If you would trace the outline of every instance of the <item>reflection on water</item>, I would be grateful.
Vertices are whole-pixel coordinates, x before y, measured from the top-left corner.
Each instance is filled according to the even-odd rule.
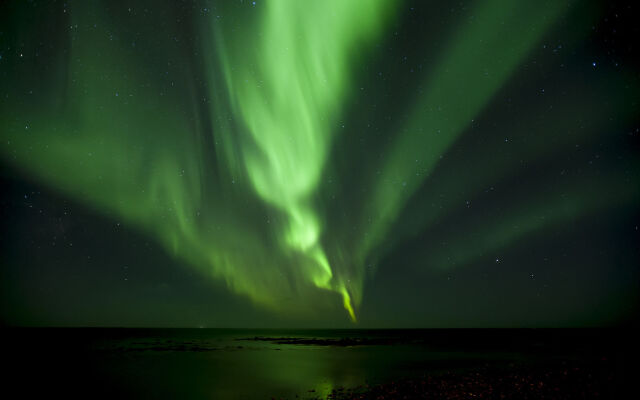
[[[267,399],[272,398],[325,398],[333,389],[386,382],[396,379],[433,374],[476,366],[485,363],[505,363],[558,354],[558,349],[567,349],[567,343],[572,343],[572,351],[580,352],[580,343],[591,343],[588,335],[577,341],[573,333],[553,334],[553,340],[532,331],[434,331],[374,331],[356,330],[276,331],[189,329],[170,330],[148,329],[40,329],[14,332],[13,342],[22,344],[12,347],[10,354],[16,378],[37,377],[52,392],[76,393],[110,397],[123,395],[153,398]]]
[[[106,376],[118,376],[132,385],[128,388],[147,392],[152,389],[154,396],[171,396],[178,393],[217,398],[258,398],[307,396],[312,397],[326,397],[335,387],[351,387],[397,375],[409,375],[421,361],[443,357],[439,353],[411,343],[401,343],[390,345],[377,341],[354,344],[352,340],[346,344],[338,341],[355,334],[342,331],[276,332],[222,331],[203,330],[199,331],[157,331],[153,336],[143,331],[134,337],[106,337],[94,342],[92,350]],[[286,343],[283,338],[308,340],[315,344]],[[264,337],[277,338],[272,341]]]

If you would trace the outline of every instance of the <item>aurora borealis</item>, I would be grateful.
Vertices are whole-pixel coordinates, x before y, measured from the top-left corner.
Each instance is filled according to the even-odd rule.
[[[638,278],[638,69],[623,33],[611,28],[609,18],[631,18],[617,6],[595,1],[525,1],[491,0],[457,3],[366,1],[190,1],[170,3],[143,1],[4,2],[0,7],[0,156],[3,180],[3,319],[12,324],[141,325],[269,325],[274,320],[284,325],[377,326],[424,326],[599,325],[630,319],[637,304]],[[152,308],[159,307],[158,317],[144,319]]]

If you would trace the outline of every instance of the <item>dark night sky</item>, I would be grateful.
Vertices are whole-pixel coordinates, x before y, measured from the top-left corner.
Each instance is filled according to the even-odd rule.
[[[603,326],[634,323],[639,308],[640,181],[638,112],[640,64],[637,55],[639,7],[632,2],[586,1],[513,2],[506,0],[452,2],[320,1],[200,1],[163,2],[145,1],[7,1],[0,3],[0,298],[0,322],[5,325],[52,326],[311,327],[517,327]]]

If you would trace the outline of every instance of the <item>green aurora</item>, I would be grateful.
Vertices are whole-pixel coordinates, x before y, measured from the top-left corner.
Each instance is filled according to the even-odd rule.
[[[513,93],[514,77],[526,75],[534,51],[544,45],[547,36],[570,21],[573,34],[567,43],[579,43],[588,33],[598,7],[554,1],[541,2],[498,0],[475,1],[437,35],[438,46],[424,46],[417,38],[410,51],[430,62],[397,79],[396,86],[410,80],[415,90],[400,97],[395,119],[383,122],[375,109],[358,105],[383,97],[382,90],[366,84],[378,75],[379,53],[405,16],[401,2],[377,0],[343,1],[196,2],[187,21],[157,15],[137,24],[135,34],[121,18],[132,10],[112,11],[107,1],[68,1],[64,10],[67,27],[36,60],[15,50],[0,61],[15,67],[4,69],[1,88],[15,96],[0,109],[0,157],[9,168],[109,218],[130,224],[208,279],[222,281],[234,292],[273,312],[293,316],[337,312],[341,307],[355,323],[365,295],[366,282],[374,278],[378,264],[394,250],[408,246],[423,232],[432,230],[448,246],[418,245],[416,269],[453,270],[527,240],[533,234],[616,207],[630,207],[640,199],[637,159],[611,163],[591,175],[574,175],[562,184],[513,191],[499,216],[474,216],[453,227],[441,222],[494,184],[518,176],[525,164],[569,152],[577,143],[599,140],[615,126],[624,126],[638,111],[628,97],[637,92],[624,75],[609,73],[594,77],[587,87],[567,79],[570,96],[550,111],[547,104],[533,103],[530,109],[550,113],[546,125],[524,115],[510,116],[508,138],[525,132],[527,140],[513,140],[510,154],[492,156],[493,143],[483,141],[462,156],[465,165],[435,173],[461,138],[474,134],[475,125],[500,93]],[[16,43],[37,47],[31,34],[43,22],[18,1],[2,6]],[[355,142],[372,134],[368,126],[377,121],[384,131],[374,145],[362,146]],[[142,15],[154,3],[142,2],[132,11]],[[193,41],[181,40],[188,20]],[[47,26],[63,23],[50,19]]]

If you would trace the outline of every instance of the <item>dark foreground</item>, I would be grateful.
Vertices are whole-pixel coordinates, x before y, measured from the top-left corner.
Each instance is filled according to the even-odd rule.
[[[506,330],[329,330],[279,331],[192,329],[12,329],[2,329],[4,375],[1,382],[5,393],[20,393],[22,397],[108,398],[289,399],[623,399],[636,397],[637,377],[634,373],[637,359],[636,329]]]
[[[353,388],[339,388],[332,391],[326,398],[341,400],[370,399],[508,399],[617,399],[624,394],[615,385],[614,373],[608,360],[604,359],[600,363],[559,362],[561,363],[534,366],[513,364],[501,368],[489,365],[464,371],[448,372],[432,375],[426,375],[418,379],[402,379],[372,386],[366,385]]]

